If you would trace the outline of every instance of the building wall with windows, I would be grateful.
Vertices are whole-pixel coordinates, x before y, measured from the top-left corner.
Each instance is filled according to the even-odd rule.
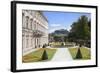
[[[26,10],[22,10],[22,45],[23,53],[24,53],[30,50],[42,47],[44,44],[48,44],[48,22],[46,18],[41,11]]]

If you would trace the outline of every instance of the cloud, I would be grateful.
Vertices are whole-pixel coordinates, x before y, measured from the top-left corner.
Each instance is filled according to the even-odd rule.
[[[66,27],[61,24],[50,24],[49,31],[49,33],[51,33],[55,31],[56,30],[62,29],[66,29]]]
[[[55,32],[53,31],[60,29],[58,28],[51,28],[50,30],[49,28],[49,33]]]
[[[70,25],[68,28],[67,26],[67,30],[70,31],[71,29]]]
[[[61,24],[50,24],[51,27],[57,27],[61,26]]]
[[[50,34],[51,33],[55,31],[56,30],[60,29],[62,27],[61,24],[50,24],[49,29]]]

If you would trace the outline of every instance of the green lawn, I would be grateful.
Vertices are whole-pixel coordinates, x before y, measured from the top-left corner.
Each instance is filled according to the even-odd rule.
[[[89,49],[85,48],[80,48],[80,50],[82,55],[82,59],[85,60],[86,60],[91,58],[91,54]],[[69,50],[71,54],[73,59],[76,59],[76,56],[78,48],[69,48]]]
[[[41,60],[42,56],[42,55],[44,51],[44,50],[45,49],[41,48],[39,50],[32,52],[22,57],[22,59],[23,63],[34,62],[43,61]],[[48,55],[48,60],[51,60],[56,51],[56,49],[48,49],[47,47],[46,51]]]

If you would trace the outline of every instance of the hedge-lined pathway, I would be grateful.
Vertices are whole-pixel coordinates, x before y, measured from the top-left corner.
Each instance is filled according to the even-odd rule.
[[[68,49],[69,48],[57,48],[57,51],[54,56],[52,60],[50,61],[68,61],[72,60],[72,57]]]

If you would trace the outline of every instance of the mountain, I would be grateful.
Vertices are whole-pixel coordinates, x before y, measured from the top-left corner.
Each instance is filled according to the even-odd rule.
[[[67,36],[69,32],[67,31],[69,30],[61,29],[60,30],[56,30],[52,33],[51,34],[51,35],[62,36]]]

